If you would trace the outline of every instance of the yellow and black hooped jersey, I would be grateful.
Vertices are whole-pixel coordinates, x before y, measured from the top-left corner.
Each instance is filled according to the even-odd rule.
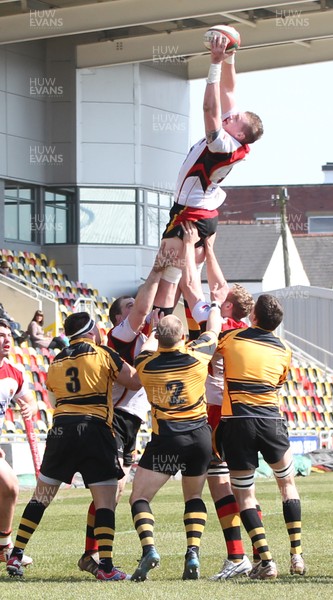
[[[124,363],[120,356],[113,350],[105,346],[99,346],[86,338],[82,338],[71,342],[70,346],[61,351],[55,358],[49,368],[46,384],[48,389],[56,395],[56,406],[54,412],[54,418],[62,416],[73,416],[88,415],[103,420],[111,427],[113,414],[112,393],[112,383],[117,377]]]
[[[217,351],[222,354],[224,362],[224,375],[225,381],[222,408],[222,417],[240,416],[251,417],[276,417],[279,413],[279,403],[278,392],[287,377],[291,359],[291,351],[287,344],[271,332],[257,327],[250,327],[246,329],[226,331],[220,335]]]
[[[205,389],[205,383],[208,371],[208,365],[216,348],[217,338],[213,333],[208,331],[203,334],[196,340],[185,346],[181,345],[168,349],[161,349],[153,353],[145,351],[139,354],[134,362],[141,381],[146,390],[147,396],[151,405],[153,433],[161,435],[166,435],[190,431],[203,425],[207,420]]]

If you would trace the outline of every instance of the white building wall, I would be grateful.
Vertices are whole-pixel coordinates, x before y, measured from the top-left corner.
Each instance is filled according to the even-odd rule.
[[[189,149],[189,132],[190,90],[188,81],[179,77],[153,67],[141,65],[139,69],[140,82],[141,114],[140,124],[142,149],[141,158],[141,174],[140,183],[144,186],[167,190],[174,190],[179,169]]]
[[[134,186],[173,191],[179,169],[189,149],[189,82],[181,78],[178,72],[173,73],[153,66],[135,64],[97,69],[84,69],[77,72],[77,185],[107,186],[111,185]],[[88,283],[92,282],[101,294],[109,297],[135,291],[150,270],[156,251],[150,248],[127,246],[108,246],[87,245],[78,247],[78,279]]]
[[[38,147],[46,146],[46,102],[44,98],[33,95],[31,91],[34,80],[44,79],[46,71],[45,48],[44,42],[16,44],[0,47],[0,176],[39,183],[43,182],[45,175],[45,165],[38,161]]]
[[[78,280],[88,283],[93,283],[94,287],[98,288],[100,295],[106,296],[110,298],[125,294],[135,294],[137,289],[148,275],[153,264],[156,250],[135,246],[118,246],[109,247],[87,245],[78,247],[78,261],[79,267]]]
[[[51,40],[9,45],[0,47],[0,177],[46,185],[75,183],[75,170],[76,166],[75,155],[75,70],[73,41],[67,40]]]
[[[96,69],[84,69],[77,72],[77,177],[78,185],[137,185],[161,189],[173,190],[180,166],[188,150],[189,136],[189,83],[178,76],[144,65],[135,64]]]

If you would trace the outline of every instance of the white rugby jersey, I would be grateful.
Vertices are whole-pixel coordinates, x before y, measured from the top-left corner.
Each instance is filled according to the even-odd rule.
[[[11,400],[18,397],[18,398],[23,396],[29,392],[29,383],[25,377],[24,372],[24,368],[20,365],[14,365],[5,359],[4,360],[3,364],[0,368],[0,435],[6,412]]]
[[[179,204],[199,208],[204,208],[208,210],[214,210],[223,203],[226,195],[221,186],[222,182],[235,164],[243,160],[250,149],[247,144],[243,145],[230,135],[222,128],[219,133],[218,137],[208,145],[204,137],[191,148],[179,172],[176,187],[174,201]]]
[[[143,333],[138,334],[133,332],[129,324],[128,317],[122,323],[113,328],[109,334],[108,341],[108,345],[116,350],[124,360],[133,366],[134,359],[139,353],[143,344],[147,338]],[[150,405],[147,399],[146,393],[143,387],[136,391],[130,390],[119,384],[117,380],[113,383],[112,392],[112,396],[114,408],[120,409],[131,414],[139,417],[142,421],[146,420],[147,413],[150,409]]]

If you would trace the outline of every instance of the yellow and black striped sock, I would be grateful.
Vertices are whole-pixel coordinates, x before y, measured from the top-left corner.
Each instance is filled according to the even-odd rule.
[[[139,536],[140,541],[142,549],[144,556],[154,545],[154,517],[149,504],[146,500],[140,499],[133,503],[131,509],[133,521],[134,525]]]
[[[223,531],[227,549],[227,559],[236,562],[242,560],[245,553],[241,535],[240,522],[241,524],[238,505],[233,494],[226,496],[215,502],[215,506],[218,518]]]
[[[85,547],[85,554],[89,555],[93,553],[98,552],[98,544],[94,534],[95,522],[95,516],[96,512],[94,502],[92,501],[88,509],[87,518],[86,530]]]
[[[241,511],[240,515],[243,524],[246,530],[250,537],[253,546],[257,549],[260,556],[260,560],[264,561],[268,561],[272,560],[272,556],[269,550],[266,538],[265,530],[257,512],[256,508],[252,508]]]
[[[255,563],[260,561],[260,556],[258,550],[254,547],[256,546],[252,546],[253,560]],[[260,520],[262,521],[262,513],[261,508],[259,504],[257,504],[256,507]]]
[[[26,546],[41,520],[46,508],[42,503],[32,499],[27,505],[24,511],[20,521],[14,546],[12,553],[12,556],[16,556],[21,559]]]
[[[302,554],[301,539],[301,504],[299,499],[290,499],[283,502],[283,513],[290,541],[290,554]]]
[[[186,501],[185,505],[184,516],[184,524],[186,532],[187,544],[187,548],[195,548],[198,554],[202,535],[204,530],[207,518],[207,512],[205,504],[201,498],[197,498]]]
[[[192,341],[196,339],[200,336],[201,332],[200,326],[194,319],[191,312],[187,302],[184,298],[184,305],[185,313],[187,324],[189,335],[189,341]]]
[[[115,514],[113,510],[102,508],[96,510],[94,534],[98,544],[99,559],[99,563],[102,569],[106,572],[111,572],[113,565],[112,558],[113,544],[115,529]]]

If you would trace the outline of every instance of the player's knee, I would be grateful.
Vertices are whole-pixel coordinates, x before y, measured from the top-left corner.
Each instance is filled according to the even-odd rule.
[[[291,460],[288,464],[283,467],[279,469],[273,469],[273,472],[275,477],[278,482],[281,481],[281,482],[285,481],[286,482],[287,480],[291,482],[293,480],[294,470],[293,460]]]
[[[0,478],[0,501],[3,502],[7,501],[8,502],[16,502],[19,494],[19,485],[18,480],[14,472],[9,472],[5,474],[7,475]]]
[[[244,491],[249,490],[254,487],[254,471],[253,473],[245,475],[239,476],[231,476],[230,479],[232,487],[236,490]]]

